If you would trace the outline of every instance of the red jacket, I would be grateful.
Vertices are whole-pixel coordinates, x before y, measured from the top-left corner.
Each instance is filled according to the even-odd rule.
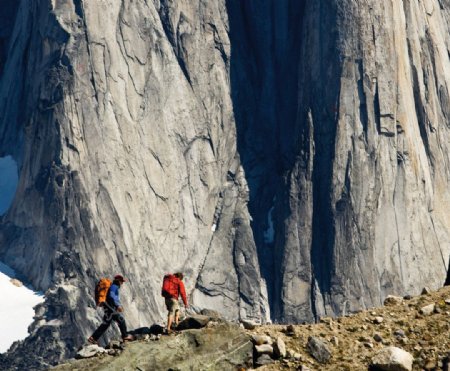
[[[163,291],[162,295],[166,297],[165,292],[170,297],[176,299],[181,295],[184,305],[187,306],[187,300],[184,283],[177,277],[173,275],[168,275],[167,278],[167,283],[163,283]]]

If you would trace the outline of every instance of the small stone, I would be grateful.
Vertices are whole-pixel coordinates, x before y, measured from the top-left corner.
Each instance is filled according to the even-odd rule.
[[[85,346],[78,351],[76,357],[79,358],[90,358],[102,353],[107,353],[107,350],[97,345],[93,344]]]
[[[270,344],[272,344],[273,343],[271,338],[270,336],[260,335],[252,335],[252,340],[255,345]]]
[[[285,332],[286,334],[291,336],[295,334],[295,327],[292,325],[288,325],[285,330]]]
[[[107,349],[120,349],[120,350],[124,349],[122,344],[121,342],[116,340],[111,340],[113,341],[110,341],[106,348]]]
[[[372,348],[375,346],[370,342],[366,342],[362,344],[367,348],[373,349]]]
[[[427,295],[431,294],[432,291],[431,291],[429,287],[424,287],[422,290],[421,295]]]
[[[429,341],[433,340],[432,339],[432,336],[428,333],[426,333],[422,335],[422,340]]]
[[[320,321],[321,323],[325,323],[329,325],[330,325],[334,322],[333,321],[331,317],[322,317],[321,319],[320,317]]]
[[[295,352],[293,355],[293,358],[296,360],[302,360],[302,357],[300,353]]]
[[[188,317],[184,319],[178,324],[177,329],[177,330],[196,329],[202,328],[206,326],[210,320],[210,317],[202,315],[196,314]]]
[[[446,298],[448,299],[445,299],[445,304],[450,305],[450,298]]]
[[[405,333],[402,329],[398,329],[394,331],[394,336],[398,337],[403,338],[407,335]]]
[[[408,338],[404,337],[405,338],[400,338],[400,340],[399,340],[402,345],[407,345],[409,342]]]
[[[115,356],[119,356],[121,353],[121,351],[117,349],[109,349],[107,352],[108,355]]]
[[[297,369],[299,371],[310,371],[312,370],[308,367],[304,365],[300,365]]]
[[[201,315],[209,316],[211,320],[217,320],[223,318],[223,316],[217,311],[210,309],[205,309],[207,308],[203,309],[200,312]]]
[[[395,305],[402,304],[404,298],[392,295],[389,295],[385,298],[384,303],[385,306],[390,305]]]
[[[424,368],[426,370],[433,370],[437,368],[437,365],[435,361],[433,360],[426,360]]]
[[[334,336],[333,336],[330,341],[334,346],[338,347],[339,345],[339,341],[338,337]]]
[[[267,354],[261,354],[257,359],[255,363],[256,366],[261,366],[270,364],[274,362],[274,360]]]
[[[435,304],[434,303],[423,307],[419,310],[419,313],[423,315],[431,315],[433,312],[435,308]]]
[[[276,358],[285,358],[286,356],[286,346],[282,338],[280,337],[278,337],[275,342],[273,348],[274,354]]]
[[[373,338],[375,341],[380,343],[383,342],[383,339],[381,335],[377,333],[375,333],[373,337]]]
[[[241,320],[241,324],[243,325],[245,329],[250,330],[251,330],[255,329],[258,325],[255,321],[249,320]]]
[[[405,300],[411,300],[412,298],[412,296],[408,294],[409,295],[406,295],[402,298]]]
[[[368,328],[368,326],[367,325],[363,325],[362,328],[362,330],[367,330]]]
[[[384,320],[383,317],[379,316],[378,316],[374,318],[373,322],[376,324],[381,324],[383,321]]]
[[[370,367],[378,370],[395,371],[412,371],[413,356],[409,353],[400,348],[395,347],[391,347],[393,346],[384,348],[373,357],[371,363]]]
[[[312,357],[314,357],[318,362],[323,363],[327,363],[330,359],[332,355],[332,354],[330,350],[326,344],[320,339],[316,337],[309,337],[308,340],[307,346],[308,350]]]
[[[10,280],[10,281],[14,286],[18,287],[22,287],[23,285],[23,284],[20,280],[13,278],[11,279]]]
[[[272,345],[268,344],[264,344],[260,345],[255,345],[255,351],[259,354],[273,354],[273,349]]]

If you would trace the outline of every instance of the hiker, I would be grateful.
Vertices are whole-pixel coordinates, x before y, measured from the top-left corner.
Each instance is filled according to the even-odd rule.
[[[102,306],[104,310],[103,322],[92,335],[88,340],[91,344],[98,344],[98,340],[108,328],[113,320],[119,325],[119,327],[123,341],[133,340],[133,336],[128,335],[126,323],[122,314],[119,314],[124,311],[120,301],[119,294],[120,286],[126,281],[122,275],[116,275],[112,283],[107,292],[106,299],[100,306]]]
[[[162,296],[165,297],[165,301],[166,307],[168,311],[167,330],[166,330],[169,335],[172,331],[172,325],[175,320],[176,327],[179,324],[180,308],[178,299],[180,294],[186,309],[188,306],[185,289],[183,281],[183,277],[184,277],[182,273],[177,273],[164,276],[162,292]]]

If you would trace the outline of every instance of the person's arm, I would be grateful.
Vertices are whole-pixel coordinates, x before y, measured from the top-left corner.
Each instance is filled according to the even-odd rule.
[[[117,308],[122,306],[121,305],[119,294],[119,288],[118,286],[113,284],[110,289],[109,291],[109,295],[113,301],[114,304]]]
[[[181,281],[180,280],[179,289],[180,287],[180,292],[183,302],[186,308],[188,306],[186,294],[185,289],[184,283]]]

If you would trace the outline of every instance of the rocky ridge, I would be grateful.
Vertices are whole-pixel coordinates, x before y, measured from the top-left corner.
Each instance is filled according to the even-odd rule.
[[[417,297],[406,296],[405,298],[392,296],[387,299],[384,306],[337,318],[323,317],[318,324],[292,325],[263,325],[244,323],[246,331],[234,324],[228,324],[217,318],[202,323],[203,329],[183,331],[175,336],[147,337],[138,342],[128,343],[120,355],[110,356],[103,355],[86,360],[72,361],[68,364],[57,366],[54,370],[75,370],[80,369],[103,370],[188,370],[192,369],[217,370],[248,370],[256,368],[261,371],[280,370],[391,370],[447,370],[450,366],[450,286],[435,292],[428,291]],[[393,352],[394,356],[383,356],[384,352]],[[399,363],[392,362],[397,358]],[[218,360],[223,363],[213,363]]]

